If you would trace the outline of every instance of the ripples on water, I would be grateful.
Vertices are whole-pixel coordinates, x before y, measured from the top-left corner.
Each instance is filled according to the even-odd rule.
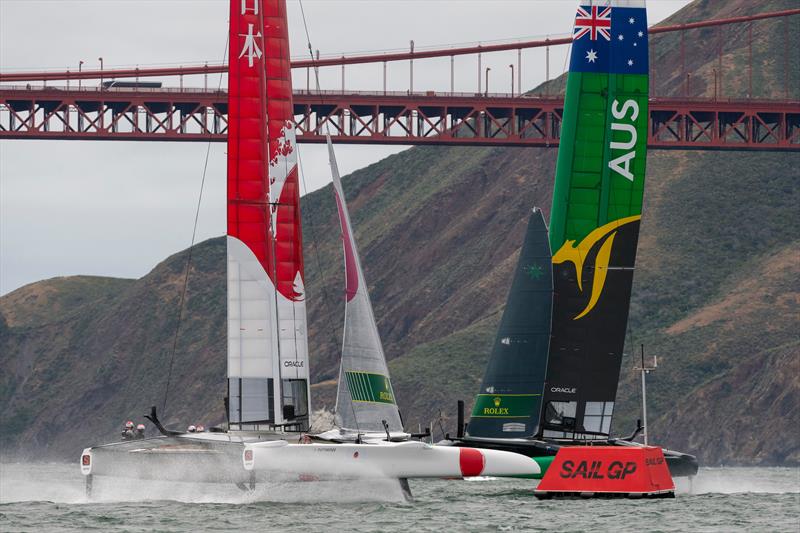
[[[411,480],[415,502],[405,503],[396,482],[385,480],[267,484],[252,494],[244,494],[233,486],[125,481],[95,479],[95,498],[90,503],[84,496],[83,479],[76,465],[54,464],[1,464],[0,469],[0,531],[154,531],[182,532],[204,530],[276,531],[328,531],[383,532],[396,530],[431,531],[748,531],[800,531],[800,468],[742,468],[702,469],[690,489],[685,479],[678,480],[678,496],[672,500],[571,500],[537,501],[531,492],[536,482],[522,480],[479,479],[467,481]]]

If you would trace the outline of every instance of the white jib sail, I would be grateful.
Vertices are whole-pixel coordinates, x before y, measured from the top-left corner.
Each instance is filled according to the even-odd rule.
[[[384,420],[390,432],[403,432],[403,427],[391,384],[389,373],[359,258],[332,144],[329,136],[327,140],[333,183],[333,189],[341,226],[346,278],[346,302],[341,364],[338,385],[335,421],[340,429],[361,432],[384,432]]]

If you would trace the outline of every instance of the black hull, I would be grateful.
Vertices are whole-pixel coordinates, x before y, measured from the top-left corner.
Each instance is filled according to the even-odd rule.
[[[555,456],[558,450],[564,446],[585,446],[590,443],[583,441],[558,442],[542,440],[478,439],[468,438],[454,440],[454,445],[461,446],[509,451],[532,457]],[[699,465],[696,456],[662,448],[670,473],[672,477],[689,477],[694,476],[698,473]],[[607,441],[592,441],[591,445],[641,446],[640,444],[618,439],[612,439]]]

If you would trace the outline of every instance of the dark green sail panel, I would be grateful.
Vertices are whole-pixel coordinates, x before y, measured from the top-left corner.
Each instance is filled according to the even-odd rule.
[[[550,224],[554,285],[552,333],[541,424],[544,437],[591,438],[609,434],[625,338],[644,188],[648,113],[648,79],[647,28],[644,1],[613,1],[584,5],[578,8],[566,94]]]
[[[530,216],[525,238],[501,321],[480,391],[477,397],[468,428],[468,436],[487,438],[517,438],[534,436],[538,426],[548,353],[552,299],[552,267],[546,227],[541,211],[536,208]]]

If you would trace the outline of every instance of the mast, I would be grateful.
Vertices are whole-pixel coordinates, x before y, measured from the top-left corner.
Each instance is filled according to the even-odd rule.
[[[641,344],[641,366],[633,368],[636,371],[640,371],[641,375],[642,401],[643,442],[646,447],[648,444],[649,429],[647,423],[647,407],[646,384],[646,375],[657,368],[657,357],[654,356],[652,366],[646,366],[644,354],[644,344]]]
[[[384,432],[384,420],[391,432],[403,432],[403,427],[391,383],[385,358],[357,248],[344,195],[331,139],[327,135],[327,143],[333,183],[333,190],[340,222],[345,268],[345,315],[341,362],[335,413],[336,425],[341,429],[359,432]]]
[[[230,0],[230,25],[227,213],[228,299],[228,373],[229,419],[231,427],[263,429],[276,428],[299,431],[308,429],[310,394],[308,383],[308,353],[298,176],[292,103],[288,35],[285,0]]]
[[[576,15],[550,223],[550,245],[553,252],[554,301],[552,333],[541,424],[544,437],[588,439],[606,437],[610,432],[625,337],[644,189],[648,106],[648,45],[645,0],[585,0]]]

